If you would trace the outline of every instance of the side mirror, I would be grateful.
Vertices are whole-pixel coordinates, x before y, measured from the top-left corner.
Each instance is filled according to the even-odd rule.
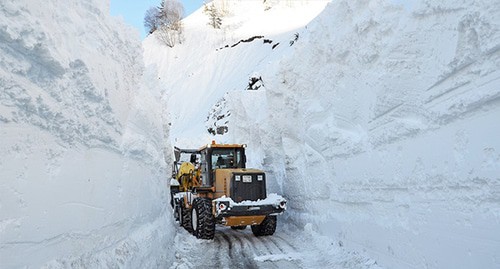
[[[172,169],[172,178],[176,178],[177,174],[177,161],[174,161],[174,163]]]
[[[176,148],[174,148],[174,154],[175,162],[173,163],[177,163],[180,159],[180,155],[181,155],[180,149]]]

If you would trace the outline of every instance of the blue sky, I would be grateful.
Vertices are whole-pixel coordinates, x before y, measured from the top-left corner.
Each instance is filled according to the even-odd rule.
[[[111,0],[111,4],[110,11],[111,15],[116,16],[122,16],[127,23],[135,27],[139,30],[141,34],[141,38],[145,38],[146,34],[143,24],[144,15],[147,9],[153,6],[158,6],[161,2],[161,0]],[[184,6],[186,16],[190,14],[196,10],[203,5],[204,0],[179,0]]]

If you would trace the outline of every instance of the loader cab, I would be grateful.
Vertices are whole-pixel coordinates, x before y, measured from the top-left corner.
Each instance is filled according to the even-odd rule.
[[[210,156],[210,163],[211,169],[228,168],[245,168],[244,157],[244,148],[213,148],[209,154]]]
[[[202,178],[204,186],[213,186],[214,180],[214,174],[216,169],[237,169],[246,168],[245,145],[240,145],[212,144],[200,149],[201,156]]]

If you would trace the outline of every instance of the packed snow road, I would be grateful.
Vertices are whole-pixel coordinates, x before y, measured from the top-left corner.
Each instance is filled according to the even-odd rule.
[[[170,269],[201,268],[239,268],[243,269],[252,268],[368,268],[380,268],[373,260],[361,257],[355,253],[347,253],[337,242],[329,241],[315,234],[309,229],[284,232],[278,228],[274,236],[267,236],[257,237],[253,235],[250,228],[243,230],[234,230],[230,228],[218,226],[216,232],[214,240],[201,240],[197,239],[178,226],[175,241],[175,260]]]

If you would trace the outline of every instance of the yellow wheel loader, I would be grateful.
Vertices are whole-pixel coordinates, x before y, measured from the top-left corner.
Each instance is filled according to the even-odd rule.
[[[282,196],[275,194],[266,195],[266,174],[260,170],[246,168],[246,157],[245,152],[246,144],[218,144],[213,142],[198,149],[186,149],[174,148],[175,158],[171,183],[171,202],[176,220],[188,231],[200,239],[214,239],[216,224],[230,226],[234,229],[243,229],[250,225],[254,236],[262,236],[274,234],[277,222],[276,215],[282,214],[286,209],[286,201]]]

